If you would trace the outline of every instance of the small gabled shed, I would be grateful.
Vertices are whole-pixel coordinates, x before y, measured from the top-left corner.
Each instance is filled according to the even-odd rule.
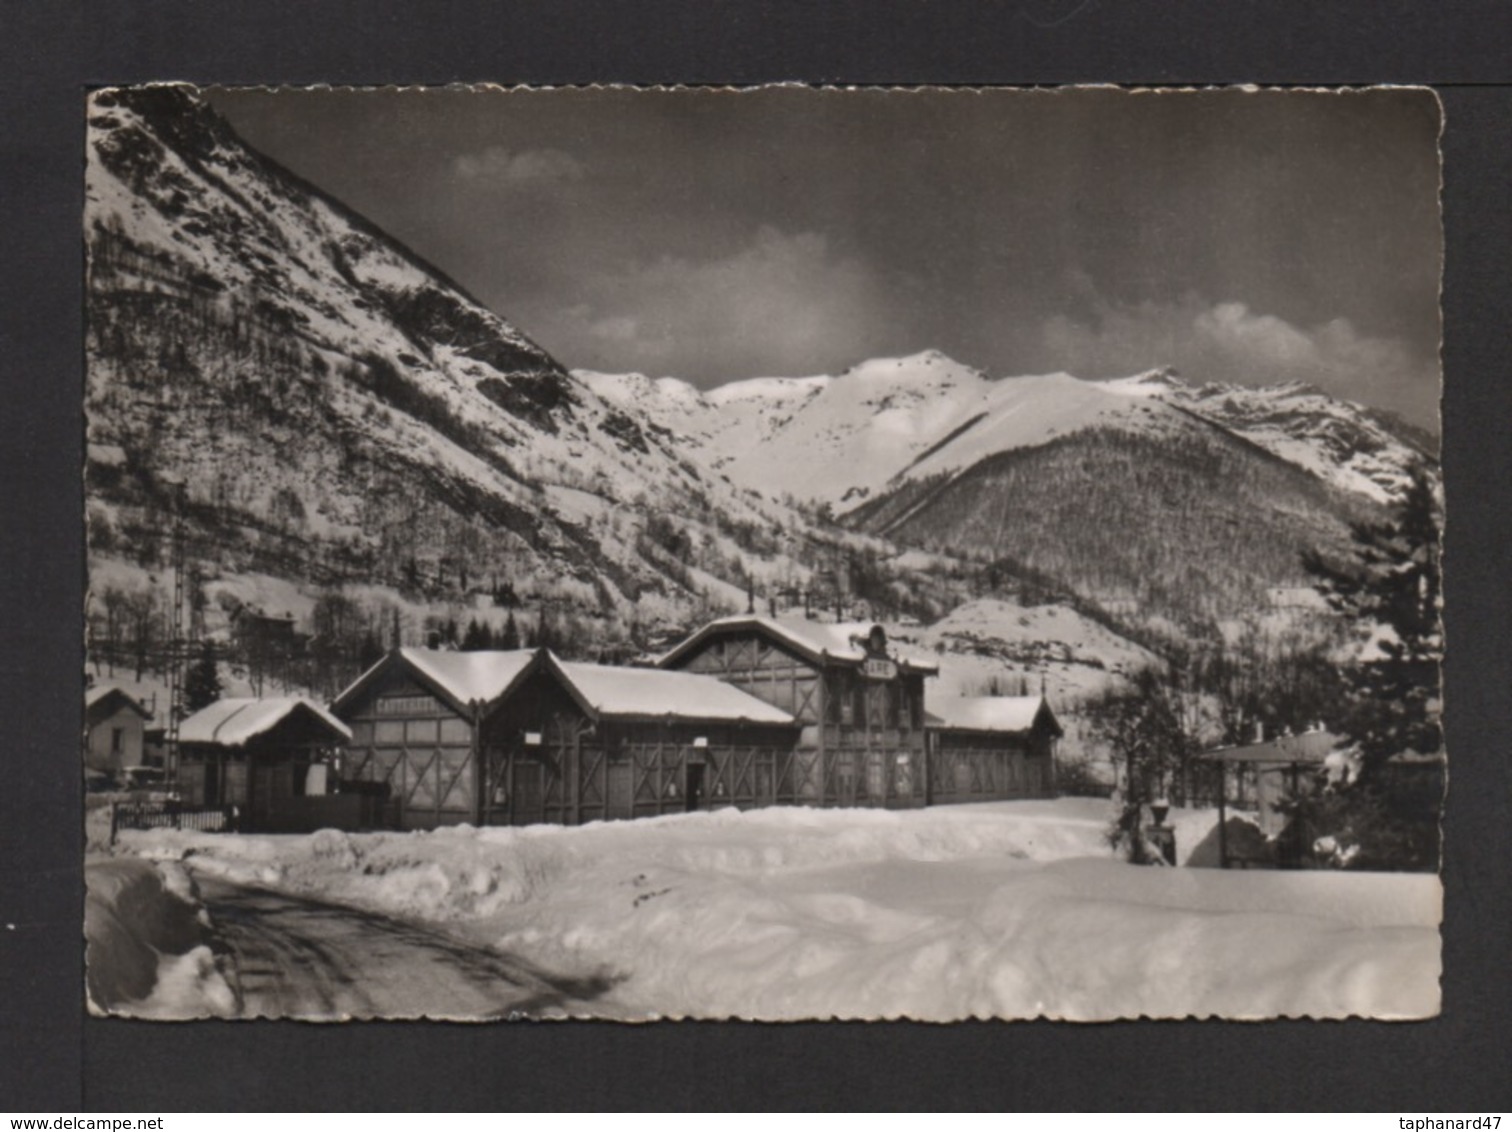
[[[930,768],[928,779],[930,804],[1051,797],[1055,794],[1054,758],[1056,743],[1064,734],[1047,700],[1041,696],[986,696],[978,697],[943,697],[929,703]]]
[[[243,831],[275,831],[304,823],[291,813],[309,791],[312,767],[334,767],[351,735],[347,727],[322,707],[304,698],[281,697],[261,699],[229,698],[216,701],[184,719],[179,726],[177,784],[185,807],[237,807]],[[318,792],[324,794],[327,771],[314,776],[322,781]]]
[[[85,762],[89,770],[112,773],[144,765],[144,726],[152,716],[139,700],[115,684],[106,684],[89,688],[85,694]]]

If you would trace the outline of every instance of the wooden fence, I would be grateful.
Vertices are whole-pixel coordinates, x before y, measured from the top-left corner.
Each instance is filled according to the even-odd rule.
[[[204,807],[185,807],[173,802],[157,803],[116,802],[112,804],[111,825],[111,843],[115,840],[117,832],[124,829],[145,830],[161,828],[182,829],[200,832],[235,832],[239,827],[241,816],[236,806]]]

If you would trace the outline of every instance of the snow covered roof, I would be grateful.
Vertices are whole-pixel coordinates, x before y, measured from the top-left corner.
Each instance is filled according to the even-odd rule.
[[[119,697],[125,705],[135,710],[144,718],[151,718],[151,714],[137,698],[115,684],[107,683],[86,689],[85,698],[86,709],[94,708],[112,697]]]
[[[381,670],[396,662],[403,665],[460,711],[473,702],[491,703],[501,697],[523,676],[537,656],[536,650],[511,650],[455,651],[408,647],[395,650],[377,662],[337,696],[331,705],[337,711],[371,682]]]
[[[1204,753],[1201,758],[1223,762],[1284,764],[1296,763],[1321,764],[1332,751],[1341,744],[1341,739],[1326,730],[1314,730],[1291,736],[1281,736],[1263,742],[1214,750]]]
[[[230,747],[244,746],[247,741],[271,730],[296,711],[303,710],[310,712],[336,735],[349,740],[352,734],[345,725],[320,706],[304,698],[279,697],[265,699],[243,698],[225,698],[211,704],[183,720],[179,729],[180,743],[209,744]]]
[[[553,657],[553,665],[583,705],[597,716],[629,718],[672,718],[704,722],[747,722],[780,725],[793,725],[794,716],[710,676],[659,669],[618,667],[558,661]]]
[[[833,660],[859,665],[868,658],[866,641],[878,627],[875,623],[866,621],[827,623],[796,617],[773,618],[755,615],[739,615],[712,620],[663,656],[659,663],[665,666],[684,655],[709,637],[724,633],[755,631],[780,642],[814,662]],[[907,671],[930,674],[938,672],[938,664],[931,658],[899,651],[889,641],[888,652]]]
[[[535,650],[526,649],[518,650],[451,651],[415,648],[401,648],[398,653],[412,666],[463,704],[475,701],[488,703],[503,695],[535,658]]]
[[[1057,734],[1060,729],[1043,696],[981,696],[976,697],[946,697],[929,701],[928,712],[942,728],[990,732],[1020,733],[1031,730],[1043,709]]]

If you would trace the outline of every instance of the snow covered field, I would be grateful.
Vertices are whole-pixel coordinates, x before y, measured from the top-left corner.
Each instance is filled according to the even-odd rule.
[[[617,1018],[734,1016],[761,1019],[896,1017],[943,1021],[973,1017],[1097,1019],[1124,1017],[1429,1016],[1439,1008],[1441,886],[1434,876],[1139,868],[1113,860],[1102,839],[1108,803],[1083,798],[943,807],[909,812],[783,809],[693,814],[575,828],[455,829],[431,833],[236,837],[155,830],[123,834],[121,852],[183,864],[200,877],[279,890],[433,927],[471,944],[487,945],[555,976],[609,986],[591,1012]],[[1175,814],[1183,853],[1211,829],[1211,813]]]

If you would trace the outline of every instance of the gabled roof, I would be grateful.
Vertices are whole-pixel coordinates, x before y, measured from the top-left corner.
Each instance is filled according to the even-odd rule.
[[[714,723],[745,722],[775,725],[795,725],[794,716],[710,676],[659,669],[618,667],[560,661],[550,656],[547,667],[556,673],[583,709],[596,718],[625,719],[670,719]]]
[[[806,659],[818,664],[835,661],[851,665],[860,665],[868,656],[864,643],[876,627],[875,623],[863,621],[828,623],[793,617],[773,618],[755,615],[739,615],[712,620],[661,657],[658,663],[664,667],[686,655],[707,639],[720,635],[754,631],[782,644]],[[931,658],[899,651],[889,641],[889,652],[904,670],[924,674],[938,673],[938,664]]]
[[[86,711],[103,705],[113,698],[119,698],[120,704],[134,710],[145,719],[151,719],[151,714],[138,699],[117,685],[108,683],[86,689],[85,698]]]
[[[179,743],[216,745],[227,747],[240,747],[250,740],[273,729],[294,713],[308,712],[340,739],[350,740],[351,732],[345,725],[320,706],[306,699],[290,697],[264,698],[229,698],[218,700],[183,720],[179,728]]]
[[[412,648],[405,648],[398,651],[407,662],[462,703],[490,703],[504,694],[535,659],[536,650],[527,649],[513,650],[457,651]]]
[[[1314,730],[1291,736],[1282,736],[1262,742],[1213,750],[1203,753],[1200,757],[1207,760],[1232,763],[1289,764],[1321,764],[1330,753],[1344,741],[1326,730]]]
[[[1007,733],[1024,733],[1033,729],[1037,721],[1045,720],[1054,734],[1061,735],[1063,731],[1043,696],[980,696],[976,697],[943,697],[928,701],[927,710],[932,719],[930,725],[945,729]]]
[[[455,651],[415,648],[400,648],[389,653],[338,695],[332,705],[334,711],[340,711],[372,683],[380,673],[397,664],[461,714],[467,714],[471,704],[491,705],[500,699],[521,680],[537,660],[538,650],[513,650]]]

